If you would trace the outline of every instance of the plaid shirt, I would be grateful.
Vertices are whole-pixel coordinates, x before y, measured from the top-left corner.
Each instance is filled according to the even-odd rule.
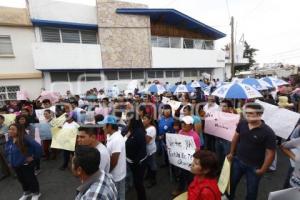
[[[117,198],[117,191],[111,176],[110,174],[107,174],[103,171],[99,171],[94,174],[80,186],[77,188],[77,192],[78,192],[76,197],[75,200],[116,200]]]

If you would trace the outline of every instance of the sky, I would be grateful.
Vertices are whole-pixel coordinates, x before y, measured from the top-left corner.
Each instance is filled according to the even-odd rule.
[[[146,4],[152,8],[174,8],[226,34],[226,38],[220,39],[216,41],[216,49],[220,49],[230,42],[230,17],[233,16],[235,20],[235,38],[237,42],[241,39],[242,35],[251,47],[258,49],[255,59],[258,63],[268,63],[281,62],[289,64],[300,64],[300,27],[297,22],[300,18],[300,11],[299,13],[300,4],[300,0],[230,0],[126,0],[126,1]],[[18,7],[25,7],[25,0],[0,0],[0,5]],[[64,0],[62,1],[81,3],[91,5],[95,5],[95,0]]]

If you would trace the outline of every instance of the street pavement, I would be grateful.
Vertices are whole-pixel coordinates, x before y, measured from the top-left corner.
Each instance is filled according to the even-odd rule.
[[[61,171],[58,169],[62,162],[62,155],[60,155],[60,159],[53,161],[42,161],[41,166],[42,172],[37,176],[40,184],[40,188],[42,195],[40,199],[43,200],[71,200],[75,198],[76,188],[80,185],[80,181],[71,174],[70,170]],[[269,192],[281,189],[287,173],[289,160],[278,150],[278,158],[277,169],[275,172],[267,173],[262,179],[260,183],[258,200],[264,200],[268,199]],[[176,183],[170,180],[168,173],[168,168],[160,168],[157,177],[157,185],[150,189],[146,189],[148,200],[168,200],[172,199],[171,193],[176,187]],[[22,189],[16,178],[11,177],[0,180],[0,200],[16,200],[22,195]],[[242,179],[237,190],[237,200],[245,199],[246,191],[246,183],[245,179]],[[135,200],[136,196],[133,188],[126,193],[126,200]]]

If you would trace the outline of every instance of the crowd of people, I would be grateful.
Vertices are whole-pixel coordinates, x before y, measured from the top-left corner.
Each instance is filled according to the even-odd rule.
[[[232,163],[232,169],[230,185],[231,191],[227,197],[231,200],[235,199],[235,191],[240,180],[244,174],[247,180],[247,189],[246,200],[252,200],[257,198],[260,179],[269,169],[274,160],[277,146],[294,162],[290,168],[284,188],[300,186],[300,176],[299,171],[295,171],[295,166],[300,164],[299,151],[300,125],[296,126],[289,141],[281,143],[273,131],[262,119],[263,107],[251,100],[244,100],[220,99],[214,96],[204,94],[202,88],[197,88],[193,94],[187,93],[174,94],[167,92],[159,95],[146,93],[142,94],[137,91],[126,95],[121,93],[116,97],[107,97],[103,89],[98,90],[95,88],[88,91],[85,96],[73,95],[69,92],[60,98],[58,102],[53,102],[49,99],[24,100],[20,101],[14,100],[9,101],[0,111],[0,178],[5,178],[11,174],[15,174],[23,189],[21,200],[29,199],[38,200],[41,195],[37,176],[41,172],[40,162],[55,159],[62,155],[62,163],[59,169],[64,170],[71,169],[74,175],[79,178],[82,184],[77,188],[76,200],[83,199],[116,199],[125,200],[126,191],[133,185],[135,189],[138,200],[147,200],[146,188],[157,187],[157,172],[160,167],[170,167],[171,174],[177,182],[177,188],[172,192],[173,198],[186,191],[188,200],[204,199],[209,200],[221,199],[221,193],[218,188],[217,181],[224,162],[226,158]],[[193,137],[196,148],[190,170],[185,170],[170,164],[168,156],[168,149],[166,145],[166,133],[182,134]],[[242,115],[232,142],[213,136],[204,132],[205,120],[205,114],[210,111],[218,111]],[[74,151],[51,148],[52,130],[51,121],[65,114],[65,122],[59,129],[76,128],[78,132]],[[291,103],[295,98],[290,96],[289,92],[277,92],[277,98],[273,98],[270,91],[266,91],[262,100],[272,104],[278,104],[281,96],[287,97]],[[162,97],[181,102],[181,106],[174,110],[171,105],[162,103]],[[5,122],[5,114],[16,114],[15,121],[7,126]],[[35,111],[43,109],[43,120],[39,119]],[[294,100],[293,105],[287,105],[287,109],[295,109],[298,102]],[[211,92],[216,88],[217,80],[211,88]],[[286,86],[285,91],[291,91],[290,86]]]

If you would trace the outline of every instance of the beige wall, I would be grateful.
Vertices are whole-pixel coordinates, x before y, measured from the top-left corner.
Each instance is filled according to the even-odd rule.
[[[31,21],[30,21],[28,12],[26,8],[16,8],[4,7],[0,7],[0,25],[17,26],[32,26]]]
[[[131,8],[146,7],[146,5],[123,2],[107,0],[97,0],[99,35],[99,39],[101,47],[102,61],[103,68],[151,68],[151,43],[150,20],[148,16],[117,14],[116,11],[117,8]]]

